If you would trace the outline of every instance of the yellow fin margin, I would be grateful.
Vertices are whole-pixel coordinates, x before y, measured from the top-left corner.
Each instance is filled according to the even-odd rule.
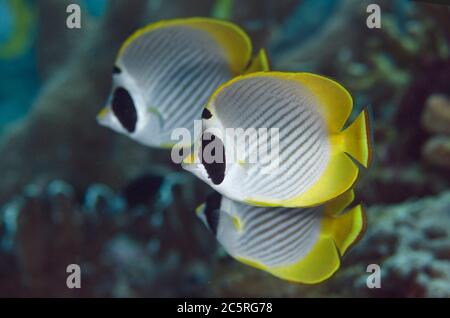
[[[370,128],[369,119],[367,110],[363,110],[351,125],[346,129],[342,133],[344,141],[343,144],[344,151],[350,155],[366,168],[370,166],[372,155],[371,145]]]
[[[352,111],[353,105],[353,101],[350,94],[342,85],[331,79],[320,75],[309,73],[296,73],[291,77],[300,84],[310,90],[317,99],[323,116],[330,132],[330,134],[339,133],[348,119]]]
[[[328,233],[332,237],[336,244],[339,250],[341,255],[344,255],[350,246],[356,242],[364,231],[365,227],[365,214],[362,205],[357,205],[349,211],[338,216],[333,218],[334,217],[325,218],[323,221],[323,227],[324,231]]]
[[[229,86],[240,80],[262,76],[296,81],[311,91],[319,100],[330,135],[329,139],[330,147],[330,157],[327,167],[318,181],[305,192],[291,199],[283,201],[264,201],[264,199],[250,197],[245,199],[246,204],[268,207],[273,206],[296,207],[304,207],[317,206],[335,198],[350,189],[358,179],[359,169],[351,157],[361,162],[362,166],[368,166],[371,156],[368,119],[366,111],[348,128],[342,132],[343,127],[352,111],[353,103],[351,96],[345,88],[335,81],[319,75],[308,73],[296,73],[274,72],[257,72],[239,76],[221,85],[213,94],[205,107],[214,115],[214,101],[221,92]]]
[[[199,205],[195,210],[196,215],[201,215],[199,214],[203,213],[203,211],[206,206],[206,205],[207,204],[203,203]]]
[[[144,34],[160,28],[171,26],[188,26],[206,31],[213,36],[213,38],[225,48],[231,67],[232,72],[236,75],[242,73],[245,68],[248,64],[251,58],[252,50],[252,45],[249,37],[240,27],[230,22],[211,18],[197,17],[192,18],[164,20],[146,26],[138,30],[129,37],[120,48],[117,60],[121,58],[130,44]]]
[[[331,277],[340,267],[340,257],[333,240],[328,237],[321,236],[312,249],[302,260],[292,265],[269,268],[261,264],[260,263],[237,257],[235,258],[243,263],[259,269],[264,270],[279,278],[293,282],[308,284],[317,284]]]
[[[342,213],[354,200],[355,196],[353,189],[351,189],[334,199],[328,202],[324,205],[324,215],[330,217],[335,217]]]
[[[325,170],[317,182],[304,193],[290,200],[280,203],[284,206],[293,207],[303,207],[312,206],[326,202],[340,195],[352,187],[358,178],[359,172],[359,168],[351,158],[353,158],[366,168],[370,166],[372,156],[370,130],[367,112],[365,109],[350,126],[341,133],[331,135],[329,139],[331,151],[329,161]]]
[[[328,279],[339,269],[341,262],[341,255],[345,254],[349,247],[359,239],[365,227],[363,208],[359,205],[348,212],[337,217],[327,217],[326,215],[322,221],[320,234],[318,240],[306,256],[296,263],[286,266],[281,266],[270,268],[260,263],[238,257],[236,259],[255,268],[266,271],[279,278],[293,282],[307,284],[316,284],[324,281]]]
[[[288,207],[305,207],[319,205],[337,197],[351,188],[357,180],[359,172],[359,169],[349,156],[345,152],[332,151],[329,162],[324,172],[317,182],[313,185],[304,193],[292,199],[282,202],[282,205]]]
[[[264,71],[268,71],[270,70],[270,66],[269,59],[267,53],[265,49],[260,49],[257,55],[255,56],[250,65],[245,72],[245,74],[249,74],[251,73]]]
[[[103,107],[98,114],[97,117],[98,120],[102,120],[103,119],[109,114],[110,110],[108,107]]]

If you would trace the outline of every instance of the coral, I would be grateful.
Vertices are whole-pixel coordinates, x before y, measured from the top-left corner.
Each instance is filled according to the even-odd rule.
[[[447,170],[450,170],[450,138],[447,136],[437,136],[429,139],[426,143],[423,148],[423,156],[427,162],[437,167],[440,167]]]
[[[404,297],[450,297],[450,291],[450,243],[450,192],[445,192],[435,197],[429,197],[392,206],[378,206],[370,208],[368,212],[368,230],[362,241],[354,248],[345,261],[348,267],[332,281],[331,288],[337,288],[345,283],[350,285],[346,292],[354,295],[365,296]],[[365,284],[365,276],[363,272],[367,265],[372,263],[381,265],[381,289],[368,289]],[[357,282],[360,282],[359,288]]]
[[[431,95],[426,102],[425,108],[422,114],[422,124],[425,129],[430,133],[434,134],[441,133],[450,135],[450,101],[448,97],[444,95]]]
[[[286,283],[265,273],[232,260],[229,256],[218,257],[214,263],[215,273],[212,282],[218,296],[235,297],[320,297],[327,296],[368,297],[450,297],[450,191],[435,197],[429,197],[396,205],[376,206],[368,208],[367,232],[359,243],[355,245],[343,259],[342,268],[331,278],[320,286],[310,286]],[[366,285],[366,280],[369,275],[366,271],[368,264],[378,264],[381,269],[381,289],[369,289]]]
[[[427,100],[425,108],[422,114],[422,126],[433,136],[428,139],[422,149],[422,154],[425,160],[431,165],[442,168],[448,171],[450,170],[450,101],[446,95],[431,95]]]
[[[30,115],[10,128],[0,139],[0,169],[3,173],[3,181],[0,186],[0,202],[7,200],[11,195],[32,180],[60,178],[71,182],[77,191],[81,191],[94,180],[108,184],[116,188],[120,187],[147,165],[151,159],[154,164],[171,165],[168,151],[149,150],[98,126],[95,120],[96,115],[106,100],[110,84],[112,67],[117,50],[125,38],[139,26],[140,17],[146,13],[148,3],[136,0],[125,2],[112,0],[104,18],[94,26],[88,28],[89,32],[74,30],[61,32],[48,27],[43,23],[42,35],[43,47],[47,47],[47,41],[54,43],[61,39],[63,43],[69,38],[73,41],[72,34],[79,40],[74,53],[70,55],[64,45],[43,50],[40,56],[47,69],[42,72],[49,77],[34,105]],[[64,2],[58,3],[56,7],[51,6],[55,1],[48,0],[40,3],[41,20],[50,20],[51,16]],[[188,5],[184,4],[176,9],[181,11]],[[56,64],[47,63],[48,60],[54,60]],[[58,64],[63,60],[67,60],[62,66]],[[29,164],[29,158],[33,158],[33,162]],[[57,66],[57,70],[51,71]]]
[[[10,269],[0,272],[1,291],[0,296],[50,296],[54,297],[103,296],[127,297],[138,296],[183,296],[190,295],[207,296],[209,270],[208,257],[213,251],[211,241],[203,239],[209,235],[194,215],[194,207],[190,191],[196,188],[195,179],[185,174],[166,174],[161,180],[161,175],[148,173],[145,177],[148,185],[156,185],[151,190],[156,198],[151,202],[137,203],[134,185],[137,181],[142,185],[142,178],[132,183],[119,193],[102,184],[95,184],[89,187],[80,200],[71,185],[62,181],[27,185],[21,194],[0,209],[0,244],[0,266],[12,266],[17,272]],[[65,288],[66,274],[65,269],[70,264],[80,264],[84,289],[76,291]],[[4,278],[1,273],[9,273]]]

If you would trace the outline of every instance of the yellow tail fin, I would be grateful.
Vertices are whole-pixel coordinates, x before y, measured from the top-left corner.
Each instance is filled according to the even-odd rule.
[[[342,133],[344,137],[344,151],[350,155],[365,167],[369,167],[371,160],[371,138],[369,120],[367,110],[364,110],[348,128]]]

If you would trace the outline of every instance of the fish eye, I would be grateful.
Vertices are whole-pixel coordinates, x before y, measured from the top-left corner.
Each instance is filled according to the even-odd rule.
[[[204,133],[202,136],[202,146],[200,151],[204,152],[199,156],[202,160],[202,162],[208,175],[208,176],[215,185],[218,185],[222,183],[225,177],[226,160],[225,155],[225,150],[223,142],[219,138],[214,135],[210,133]],[[210,156],[212,160],[205,160],[205,149],[209,148],[208,146],[214,142],[210,155],[209,153],[206,155]],[[216,153],[216,148],[217,146],[221,147],[221,154]],[[222,157],[217,158],[220,155]]]
[[[211,118],[212,116],[211,112],[206,108],[204,108],[202,114],[202,119],[205,119],[206,120]]]
[[[221,196],[219,193],[215,192],[207,196],[205,207],[205,212],[204,212],[207,224],[211,231],[215,234],[217,233],[218,223],[219,225],[220,213]]]
[[[132,98],[128,91],[124,88],[118,87],[114,92],[112,103],[112,109],[115,115],[126,130],[131,133],[135,131],[136,127],[137,119],[137,112]]]

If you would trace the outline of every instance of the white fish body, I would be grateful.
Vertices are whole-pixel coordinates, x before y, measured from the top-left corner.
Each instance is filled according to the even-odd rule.
[[[305,283],[318,283],[330,277],[340,267],[340,258],[355,241],[360,238],[364,227],[364,214],[362,207],[358,205],[342,213],[354,199],[353,191],[349,191],[325,205],[309,208],[267,208],[246,205],[215,194],[209,197],[207,202],[197,209],[197,213],[200,218],[213,233],[219,242],[232,257],[244,263],[266,271],[276,276],[287,280]]]
[[[178,142],[172,139],[172,131],[177,128],[187,128],[193,137],[194,120],[200,119],[203,108],[211,94],[223,83],[237,75],[250,71],[267,69],[267,60],[263,50],[249,67],[252,51],[250,40],[242,30],[232,23],[206,18],[189,18],[164,21],[152,24],[136,32],[124,43],[118,55],[114,69],[112,93],[108,104],[98,116],[99,123],[127,136],[145,145],[156,147],[170,147]]]
[[[233,200],[259,206],[307,207],[321,204],[338,196],[352,187],[358,175],[358,166],[353,162],[353,158],[364,166],[368,166],[370,161],[370,148],[367,117],[365,110],[345,131],[343,127],[351,113],[352,105],[351,97],[345,89],[334,81],[314,74],[299,73],[261,72],[238,77],[221,86],[210,99],[205,109],[209,116],[203,119],[203,134],[196,143],[193,152],[185,158],[183,167],[193,173],[211,186],[217,191]],[[241,138],[232,147],[235,153],[243,153],[238,149],[244,149],[244,158],[243,162],[227,157],[229,142],[226,130],[239,128],[247,130],[264,128],[268,131],[264,139],[261,134],[256,134],[256,138],[249,139]],[[220,161],[208,165],[198,157],[205,157],[208,153],[203,136],[211,132],[218,135],[214,142],[221,141],[224,155]],[[272,144],[271,129],[278,130],[278,143]],[[279,164],[271,167],[275,161]]]

